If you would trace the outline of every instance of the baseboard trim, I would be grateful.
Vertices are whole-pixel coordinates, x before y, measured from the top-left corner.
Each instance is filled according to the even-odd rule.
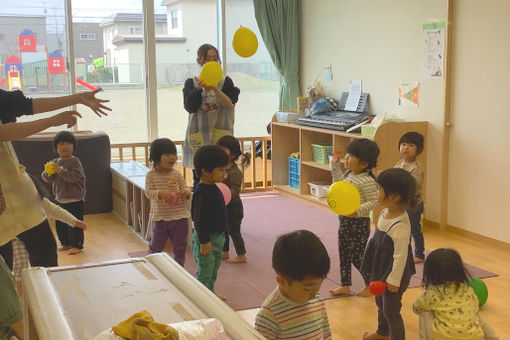
[[[488,243],[492,245],[505,248],[510,250],[510,243],[508,243],[488,237],[457,227],[449,225],[447,225],[446,230],[455,234]],[[435,229],[440,230],[440,226],[439,223],[425,219],[423,219],[423,225]]]

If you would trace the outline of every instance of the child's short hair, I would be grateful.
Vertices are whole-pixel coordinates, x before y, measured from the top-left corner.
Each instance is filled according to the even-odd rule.
[[[207,145],[203,146],[197,150],[194,156],[194,169],[198,176],[202,176],[204,170],[208,172],[212,172],[215,168],[222,167],[227,165],[229,161],[228,156],[225,151],[216,145]]]
[[[377,161],[380,151],[378,145],[374,141],[367,139],[354,139],[348,146],[346,151],[360,160],[360,161],[368,163],[367,170],[371,170],[377,166]]]
[[[242,154],[243,158],[241,163],[242,167],[247,167],[250,163],[250,158],[248,153],[243,154],[241,150],[239,140],[233,136],[229,135],[224,135],[226,136],[221,137],[216,144],[221,147],[229,150],[231,156],[233,161],[236,162]]]
[[[424,145],[424,136],[417,132],[407,132],[400,138],[399,143],[399,148],[402,143],[407,143],[416,145],[417,149],[417,154],[419,154],[423,151]]]
[[[73,150],[76,150],[76,141],[75,137],[73,133],[69,131],[60,131],[60,132],[56,134],[53,140],[53,146],[56,152],[58,143],[64,142],[68,142],[72,144],[73,144]]]
[[[149,161],[154,167],[158,165],[160,161],[163,154],[177,155],[177,151],[176,146],[174,142],[167,138],[160,138],[153,141],[150,146]]]
[[[425,286],[443,284],[447,282],[455,282],[458,286],[462,283],[467,282],[470,275],[466,268],[465,268],[460,255],[456,250],[448,248],[440,248],[433,251],[427,256],[424,264],[423,277],[423,285]]]
[[[391,168],[383,171],[377,176],[376,181],[384,190],[385,195],[398,194],[400,197],[403,204],[410,208],[414,208],[418,202],[416,198],[416,181],[412,175],[408,171],[401,168]]]
[[[287,280],[291,281],[296,280],[301,280],[308,276],[315,277],[325,278],[330,270],[330,258],[324,245],[318,237],[313,233],[307,230],[298,230],[278,236],[274,246],[272,257],[272,265],[275,272]]]

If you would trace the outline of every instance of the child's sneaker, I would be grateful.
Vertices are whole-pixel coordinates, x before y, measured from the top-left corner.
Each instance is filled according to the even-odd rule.
[[[72,248],[71,246],[66,246],[62,245],[58,247],[58,251],[63,251],[68,250]]]
[[[77,248],[71,248],[71,249],[68,253],[68,255],[74,255],[82,252],[82,250]]]

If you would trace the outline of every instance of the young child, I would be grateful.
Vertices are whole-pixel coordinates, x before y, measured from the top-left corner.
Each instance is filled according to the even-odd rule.
[[[227,205],[228,219],[228,229],[225,235],[225,243],[223,247],[223,259],[230,263],[246,263],[246,251],[243,238],[240,230],[243,217],[243,205],[240,196],[240,192],[243,179],[243,174],[237,165],[237,161],[242,155],[241,167],[247,167],[250,163],[250,159],[248,155],[241,152],[240,143],[234,136],[222,136],[217,143],[229,156],[229,163],[227,164],[226,177],[224,181],[231,190],[231,202]],[[231,259],[229,257],[229,236],[231,237],[236,251],[237,256]]]
[[[50,193],[46,189],[40,179],[31,174],[29,174],[36,188],[39,195],[39,202],[27,202],[27,204],[37,204],[42,205],[47,218],[61,221],[74,227],[86,230],[86,223],[75,218],[72,214],[48,200]],[[22,291],[21,280],[22,276],[21,276],[23,269],[30,268],[29,255],[26,249],[24,242],[17,238],[12,240],[13,264],[13,273],[16,283],[16,289],[21,299],[23,296]]]
[[[214,285],[221,262],[227,227],[227,211],[222,193],[215,184],[224,180],[227,165],[229,161],[227,154],[219,147],[215,145],[202,146],[195,154],[194,159],[195,170],[200,175],[200,181],[195,190],[192,200],[192,217],[194,224],[194,228],[192,236],[192,250],[194,258],[197,264],[197,271],[196,278],[215,294]],[[217,295],[224,301],[224,296]]]
[[[41,177],[47,182],[52,184],[53,191],[56,199],[62,207],[73,215],[79,220],[83,220],[84,202],[86,191],[85,182],[86,180],[83,168],[79,159],[73,155],[76,145],[76,141],[74,135],[69,131],[61,131],[54,137],[53,144],[55,149],[60,156],[52,161],[57,165],[52,168],[55,172],[50,175],[44,170]],[[83,229],[79,228],[75,228],[60,221],[56,221],[56,229],[61,245],[57,250],[62,251],[69,250],[68,255],[74,255],[82,252],[84,244],[84,236]]]
[[[379,218],[375,232],[367,245],[361,268],[362,272],[368,274],[372,281],[383,281],[387,283],[387,289],[382,295],[374,297],[378,308],[378,328],[375,332],[363,334],[363,340],[384,339],[401,340],[405,339],[405,331],[403,319],[400,313],[402,296],[409,284],[411,276],[415,273],[415,269],[410,242],[410,225],[409,218],[405,210],[405,206],[412,207],[416,204],[415,200],[416,183],[413,177],[405,170],[397,168],[393,168],[382,171],[377,177],[378,191],[378,203],[383,209]]]
[[[190,190],[187,186],[183,175],[178,171],[174,169],[177,159],[177,151],[176,146],[170,139],[164,138],[154,140],[151,144],[150,149],[149,161],[154,168],[146,174],[146,196],[151,200],[151,206],[150,217],[153,222],[152,237],[149,246],[149,254],[161,252],[164,249],[167,239],[171,240],[175,260],[182,266],[184,265],[187,245],[188,233],[188,219],[190,215],[185,203],[190,197]]]
[[[298,230],[279,236],[273,248],[272,265],[276,273],[276,279],[278,286],[264,301],[256,317],[255,327],[262,335],[271,340],[282,339],[332,339],[324,301],[320,298],[319,289],[330,268],[330,259],[325,247],[319,238],[311,232],[306,230]]]
[[[14,336],[23,339],[23,310],[18,296],[17,295],[15,290],[14,279],[2,257],[0,257],[0,299],[2,302],[0,305],[0,339],[9,339]]]
[[[411,223],[411,234],[414,241],[414,259],[415,263],[419,263],[423,262],[425,257],[424,252],[424,240],[421,223],[421,216],[424,210],[424,204],[422,198],[422,193],[424,178],[424,173],[421,164],[416,158],[423,150],[424,146],[424,138],[419,132],[407,132],[399,139],[399,149],[402,159],[396,163],[395,168],[402,168],[410,172],[416,181],[416,199],[418,203],[415,209],[406,209]]]
[[[458,252],[452,249],[439,248],[431,252],[425,261],[423,275],[423,284],[426,290],[413,304],[413,311],[420,316],[419,331],[421,340],[442,339],[440,340],[454,339],[458,340],[465,339],[473,340],[478,339],[499,339],[498,335],[479,313],[479,301],[473,290],[467,283],[469,275],[463,264],[461,257]]]
[[[351,263],[360,271],[364,251],[370,232],[370,219],[369,214],[375,207],[377,203],[377,187],[372,170],[377,164],[377,160],[380,152],[376,143],[367,139],[355,139],[347,146],[347,154],[340,162],[340,152],[334,152],[331,162],[331,166],[333,182],[344,181],[352,183],[358,190],[360,194],[360,204],[356,212],[349,216],[339,215],[338,244],[339,251],[341,286],[329,291],[334,295],[350,295],[351,277]],[[371,279],[367,274],[361,273],[366,286],[355,295],[366,297],[371,295],[368,288]]]
[[[225,135],[233,135],[235,110],[233,106],[237,103],[240,91],[239,88],[235,87],[231,78],[227,76],[215,86],[207,87],[198,77],[188,78],[185,82],[183,90],[184,103],[184,107],[189,114],[185,141],[183,147],[183,166],[189,168],[193,168],[194,153],[203,145],[216,144],[219,138]],[[197,63],[201,67],[208,62],[220,62],[218,50],[213,46],[209,44],[202,44],[197,51]],[[194,169],[194,190],[199,181],[200,175]]]

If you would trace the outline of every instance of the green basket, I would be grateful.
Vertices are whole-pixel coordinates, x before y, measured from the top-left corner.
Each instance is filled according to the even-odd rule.
[[[329,157],[332,153],[332,145],[315,144],[311,144],[312,148],[314,161],[320,164],[324,165],[329,164]]]

